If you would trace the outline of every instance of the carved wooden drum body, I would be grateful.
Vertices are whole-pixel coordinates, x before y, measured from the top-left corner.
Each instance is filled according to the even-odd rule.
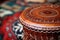
[[[42,4],[44,5],[40,5],[33,7],[28,8],[22,12],[21,16],[19,18],[21,23],[23,24],[24,28],[23,27],[24,32],[24,36],[23,40],[60,40],[60,6],[58,5],[48,4],[50,5],[46,4]]]

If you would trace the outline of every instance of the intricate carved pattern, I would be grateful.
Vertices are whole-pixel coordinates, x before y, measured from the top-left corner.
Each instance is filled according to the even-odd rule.
[[[29,30],[24,28],[24,36],[23,40],[60,40],[60,35],[59,37],[60,34],[58,33],[41,33]]]
[[[34,37],[30,34],[28,34],[28,33],[24,31],[24,36],[23,40],[34,40]]]
[[[39,30],[27,27],[23,27],[29,30],[41,33],[59,33],[60,31],[60,30]],[[42,29],[43,29],[43,28],[42,27]]]
[[[60,6],[56,5],[44,5],[40,6],[36,7],[38,6],[34,7],[33,7],[29,9],[25,10],[24,14],[25,12],[24,17],[30,20],[31,21],[41,23],[60,23],[60,18],[57,18],[55,17],[59,17],[59,12],[60,14],[59,10]]]
[[[45,4],[47,5],[39,5],[34,7],[34,6],[23,11],[20,17],[20,20],[21,22],[24,26],[24,33],[25,31],[24,35],[24,39],[22,40],[59,40],[60,39],[59,34],[60,36],[60,6],[56,5],[48,4],[50,5]]]
[[[55,27],[54,25],[53,27],[49,26],[49,27],[42,27],[42,26],[38,27],[33,25],[30,25],[24,22],[25,21],[20,18],[21,19],[21,23],[26,26],[27,29],[30,29],[30,30],[41,31],[41,30],[45,30],[44,32],[46,32],[49,33],[52,32],[55,33],[56,32],[58,33],[58,32],[60,32],[60,26],[57,26]],[[57,32],[57,31],[53,31],[53,30],[59,30],[59,31]],[[52,30],[52,31],[46,31],[46,30]],[[50,27],[51,27],[51,28]]]

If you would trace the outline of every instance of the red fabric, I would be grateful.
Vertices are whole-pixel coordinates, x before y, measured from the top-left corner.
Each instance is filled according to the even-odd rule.
[[[13,31],[12,30],[12,23],[16,21],[16,19],[17,21],[19,17],[21,13],[22,12],[17,12],[19,13],[16,13],[12,16],[5,17],[5,19],[4,19],[2,27],[0,28],[0,32],[4,35],[3,40],[14,40],[12,39],[16,40],[17,40],[17,39]],[[11,33],[12,35],[12,37],[9,37],[8,34]],[[10,30],[6,31],[6,27],[10,28],[8,29]]]

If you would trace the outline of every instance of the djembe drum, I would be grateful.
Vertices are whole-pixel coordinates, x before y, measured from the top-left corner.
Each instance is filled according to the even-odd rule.
[[[21,16],[19,17],[20,21],[23,25],[24,27],[23,28],[24,32],[24,36],[23,40],[60,40],[60,6],[58,5],[48,4],[50,5],[46,4],[42,4],[42,5],[35,6],[28,8],[22,12]]]

